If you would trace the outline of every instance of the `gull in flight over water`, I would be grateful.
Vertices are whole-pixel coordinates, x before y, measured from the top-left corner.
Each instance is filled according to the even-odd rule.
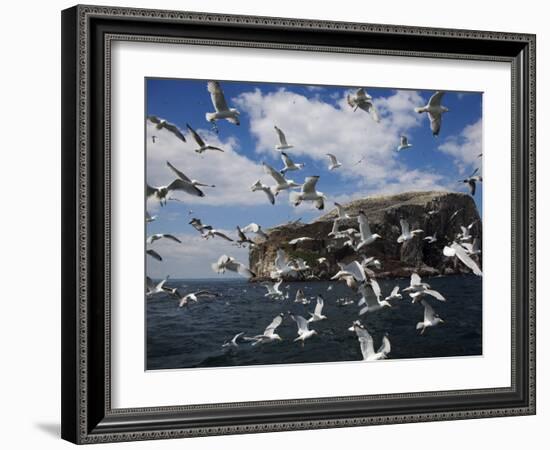
[[[324,306],[324,299],[321,295],[317,295],[317,302],[313,313],[309,313],[311,316],[308,321],[309,322],[314,322],[323,320],[328,318],[326,316],[322,314],[322,310]]]
[[[424,233],[424,231],[420,229],[412,230],[411,232],[409,224],[406,220],[402,219],[400,220],[401,230],[401,235],[398,237],[397,242],[400,243],[413,239],[417,234]]]
[[[300,170],[304,167],[304,163],[294,163],[287,153],[283,152],[281,152],[281,157],[284,164],[284,168],[279,172],[284,175],[287,171],[291,171]]]
[[[397,151],[400,152],[400,151],[408,149],[412,147],[412,143],[411,145],[408,141],[408,139],[406,136],[402,135],[400,138],[400,143],[398,147],[397,146]]]
[[[206,113],[206,120],[211,123],[217,120],[222,120],[224,119],[236,125],[240,125],[239,116],[239,112],[237,109],[228,107],[222,90],[218,81],[208,81],[207,86],[208,92],[210,93],[212,102],[216,112],[212,113]]]
[[[296,276],[296,268],[292,265],[283,249],[278,249],[276,253],[275,262],[274,260],[275,269],[271,271],[270,278],[281,278],[286,275]]]
[[[467,185],[469,189],[470,194],[474,197],[476,190],[476,183],[478,182],[482,182],[483,180],[481,175],[476,175],[480,168],[476,168],[474,171],[468,178],[461,180],[457,181],[460,183],[461,182]]]
[[[194,150],[197,153],[201,154],[206,151],[209,150],[224,152],[224,150],[218,147],[210,145],[207,145],[205,142],[197,132],[188,124],[186,124],[187,128],[190,132],[193,138],[199,147]]]
[[[282,285],[283,280],[281,279],[274,283],[266,282],[261,284],[267,288],[267,293],[263,296],[267,297],[272,298],[281,298],[285,295],[284,294],[280,289],[281,283]]]
[[[389,296],[387,296],[384,300],[388,302],[395,300],[401,300],[402,298],[402,294],[399,293],[399,286],[395,286],[391,292]]]
[[[430,327],[435,326],[441,323],[444,323],[444,320],[439,317],[428,302],[424,300],[421,300],[421,303],[424,307],[424,319],[422,322],[418,322],[416,326],[416,330],[421,330],[420,334],[424,334],[426,328]]]
[[[298,289],[296,293],[295,299],[294,301],[295,303],[299,303],[305,305],[309,304],[311,301],[306,297],[304,292],[302,289]]]
[[[288,149],[293,148],[293,145],[289,145],[287,142],[286,137],[282,130],[276,126],[274,126],[274,128],[278,136],[279,142],[279,144],[275,146],[276,149],[280,151]]]
[[[354,108],[354,112],[359,108],[371,115],[371,116],[376,123],[380,122],[380,118],[377,110],[372,100],[372,96],[369,95],[364,88],[359,88],[354,95],[348,94],[347,98],[347,102],[350,107]]]
[[[259,180],[257,180],[251,187],[252,192],[261,191],[263,191],[267,196],[271,204],[274,205],[275,203],[275,196],[271,188],[271,187],[268,186],[264,184]]]
[[[156,129],[160,130],[164,128],[172,133],[179,139],[184,142],[186,142],[185,136],[181,131],[176,125],[166,121],[166,120],[153,115],[148,116],[148,120],[155,124]],[[153,141],[154,143],[154,138]]]
[[[364,326],[359,323],[354,322],[353,329],[355,331],[359,341],[362,355],[364,361],[374,361],[386,359],[388,354],[391,352],[391,344],[386,334],[383,338],[381,347],[375,353],[373,339]]]
[[[169,278],[169,276],[167,276],[167,277],[158,283],[156,285],[150,277],[146,277],[146,288],[147,286],[146,296],[149,297],[161,293],[165,293],[165,291],[163,287]]]
[[[323,193],[316,190],[316,185],[319,179],[319,176],[310,176],[306,178],[304,183],[301,187],[301,192],[292,192],[290,195],[290,200],[293,205],[296,206],[300,205],[303,201],[310,201],[314,202],[315,207],[319,210],[323,210],[326,197]]]
[[[473,273],[478,276],[482,276],[482,272],[477,263],[473,260],[464,247],[457,243],[454,242],[449,245],[443,248],[443,254],[448,257],[456,257],[465,265],[472,270]]]
[[[422,282],[421,277],[416,273],[411,273],[410,286],[402,290],[404,292],[409,292],[409,295],[412,299],[412,303],[415,303],[420,300],[426,295],[430,295],[440,301],[446,301],[445,297],[440,293],[433,289],[432,290],[430,285]]]
[[[256,276],[253,272],[241,263],[237,261],[233,258],[226,255],[221,255],[217,262],[211,265],[213,271],[219,274],[223,274],[227,270],[237,273],[248,278]]]
[[[219,295],[206,290],[201,290],[191,293],[187,294],[183,296],[179,297],[179,302],[178,307],[180,308],[184,307],[188,305],[190,301],[197,303],[199,297],[206,297],[211,298]]]
[[[244,335],[244,332],[241,332],[237,334],[229,341],[227,341],[222,344],[222,348],[238,348],[238,342],[237,342],[240,337]]]
[[[357,250],[372,243],[377,239],[380,239],[381,237],[379,234],[371,232],[367,217],[363,211],[359,211],[357,218],[359,223],[360,241],[356,249]]]
[[[279,313],[267,327],[261,335],[257,335],[252,337],[244,337],[244,340],[248,341],[252,341],[252,346],[277,341],[282,341],[282,338],[274,331],[279,327],[283,320],[283,315]]]
[[[377,282],[372,278],[371,283],[360,284],[359,289],[360,294],[361,292],[362,297],[358,303],[358,307],[365,303],[367,305],[359,311],[359,315],[362,315],[368,312],[371,313],[377,311],[386,307],[393,307],[388,301],[384,300],[380,300],[379,287]],[[372,281],[375,281],[374,285]]]
[[[438,91],[431,96],[426,106],[414,108],[417,113],[422,113],[426,112],[428,115],[433,136],[438,136],[441,128],[442,117],[443,113],[450,111],[447,107],[441,105],[441,101],[444,94],[444,91]]]
[[[172,191],[182,191],[188,194],[193,196],[204,197],[205,194],[199,189],[195,186],[190,183],[178,178],[166,186],[155,187],[147,184],[146,187],[146,193],[148,198],[152,197],[159,200],[161,206],[164,206],[168,200],[167,198]]]
[[[183,242],[175,236],[171,234],[166,234],[159,233],[151,235],[147,238],[146,242],[147,244],[151,244],[158,240],[163,238],[171,240],[178,243],[179,243]]]
[[[150,256],[159,261],[162,261],[162,258],[160,254],[154,250],[152,249],[148,249],[147,251],[146,249],[146,254]]]
[[[335,155],[328,153],[325,155],[329,158],[330,164],[329,162],[328,170],[332,170],[331,171],[338,168],[342,166],[342,163],[338,161]]]
[[[309,330],[309,321],[303,317],[299,315],[291,315],[291,318],[296,322],[298,329],[297,334],[298,332],[298,337],[294,339],[294,342],[301,341],[302,347],[304,346],[305,340],[317,334],[317,331],[313,330]]]
[[[277,184],[270,188],[274,195],[278,195],[280,191],[294,188],[301,187],[301,185],[297,183],[292,180],[284,178],[284,175],[274,169],[270,166],[263,162],[264,171],[274,179]]]
[[[435,233],[431,236],[428,236],[424,237],[424,241],[425,240],[430,244],[435,243],[437,240],[437,232],[433,232]]]

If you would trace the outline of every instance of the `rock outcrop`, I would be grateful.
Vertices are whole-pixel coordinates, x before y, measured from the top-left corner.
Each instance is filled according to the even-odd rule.
[[[268,239],[250,249],[249,258],[250,269],[256,273],[256,280],[268,279],[273,268],[277,249],[283,249],[290,258],[300,258],[306,261],[312,270],[300,273],[298,280],[308,277],[327,280],[339,270],[337,262],[346,263],[359,259],[362,255],[373,256],[381,261],[382,267],[376,271],[379,278],[407,276],[414,271],[418,272],[421,276],[428,275],[467,273],[468,269],[443,255],[442,250],[461,231],[460,226],[466,226],[475,222],[470,233],[481,241],[482,224],[474,201],[468,194],[430,191],[428,192],[410,192],[386,196],[373,196],[353,201],[343,205],[350,216],[355,216],[360,210],[366,214],[372,232],[380,234],[382,238],[356,252],[351,248],[329,237],[337,212],[333,210],[310,223],[291,223],[278,226],[268,230]],[[397,238],[401,234],[400,218],[408,221],[412,229],[422,229],[425,233],[402,244],[397,244]],[[356,217],[339,221],[340,229],[353,228],[359,229]],[[291,246],[289,241],[301,237],[313,238]],[[422,238],[436,233],[437,241],[431,244]],[[317,260],[323,256],[327,261],[320,264]]]

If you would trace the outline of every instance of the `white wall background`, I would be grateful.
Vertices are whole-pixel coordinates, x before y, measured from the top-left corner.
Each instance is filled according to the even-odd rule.
[[[2,243],[2,306],[0,314],[0,444],[7,449],[24,448],[57,449],[71,446],[59,438],[60,368],[60,37],[60,10],[73,5],[71,1],[54,0],[49,2],[11,2],[3,5],[1,25],[0,116],[1,191],[4,195],[4,205],[0,220]],[[98,2],[102,4],[244,14],[493,30],[536,33],[538,37],[538,144],[539,198],[543,198],[550,182],[542,176],[549,163],[548,151],[542,144],[550,139],[546,125],[550,120],[550,95],[548,85],[542,82],[550,77],[549,62],[550,36],[543,4],[534,0],[490,2],[467,0],[456,2],[394,0],[390,2],[360,2],[349,0],[334,2],[303,2],[280,0],[276,2],[202,0],[135,0]],[[118,448],[155,449],[184,447],[188,449],[220,448],[239,449],[261,448],[266,449],[295,448],[306,445],[321,449],[358,444],[371,447],[415,449],[435,445],[450,449],[477,448],[488,444],[495,448],[506,449],[532,444],[546,437],[544,425],[549,423],[550,391],[547,384],[549,355],[545,345],[550,339],[550,329],[540,326],[538,332],[538,416],[532,417],[508,418],[391,426],[206,438],[201,439],[117,444]],[[550,269],[542,254],[549,249],[543,235],[549,214],[546,202],[540,201],[538,207],[539,237],[539,279]],[[538,318],[547,317],[550,311],[543,295],[539,291]]]

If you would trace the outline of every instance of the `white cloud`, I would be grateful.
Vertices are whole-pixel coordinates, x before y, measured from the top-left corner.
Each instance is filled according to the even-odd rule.
[[[482,160],[477,156],[482,153],[482,119],[479,119],[478,121],[465,127],[459,134],[448,138],[437,149],[453,157],[460,173],[464,173],[473,166],[479,166]]]

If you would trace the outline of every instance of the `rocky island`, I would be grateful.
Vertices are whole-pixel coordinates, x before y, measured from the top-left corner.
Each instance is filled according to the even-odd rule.
[[[375,272],[378,278],[405,277],[416,271],[422,276],[446,275],[470,272],[464,265],[456,263],[455,258],[448,258],[443,255],[442,249],[461,232],[461,227],[474,224],[469,232],[481,242],[482,223],[475,203],[469,195],[461,193],[439,191],[407,192],[394,195],[372,196],[342,204],[350,218],[339,219],[339,229],[353,228],[358,229],[358,221],[354,217],[360,210],[366,214],[372,232],[380,234],[382,238],[356,252],[350,247],[329,236],[337,213],[335,209],[309,223],[293,222],[271,228],[267,232],[268,238],[249,248],[249,267],[256,274],[255,281],[269,280],[278,249],[283,249],[289,258],[300,258],[307,262],[310,269],[284,281],[311,279],[327,280],[339,270],[337,263],[346,264],[363,256],[376,257],[381,263],[381,268]],[[400,218],[409,221],[411,229],[421,229],[425,232],[402,244],[396,242],[401,233]],[[288,242],[301,237],[312,238],[292,245]],[[424,237],[436,235],[436,242],[429,243]],[[327,258],[320,263],[319,258]]]

